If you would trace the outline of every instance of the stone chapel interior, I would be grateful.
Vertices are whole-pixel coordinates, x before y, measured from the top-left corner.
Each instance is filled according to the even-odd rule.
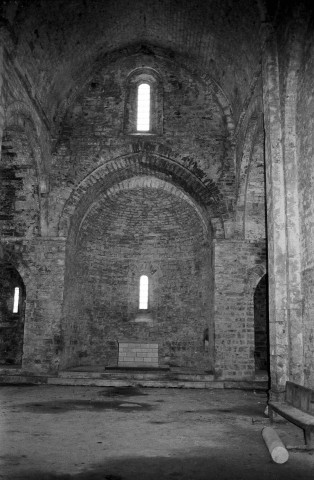
[[[262,0],[89,0],[5,0],[0,5],[0,230],[0,374],[58,378],[64,371],[135,369],[205,377],[214,381],[240,383],[269,382],[272,394],[281,393],[287,379],[314,389],[314,16],[310,1],[287,2]]]

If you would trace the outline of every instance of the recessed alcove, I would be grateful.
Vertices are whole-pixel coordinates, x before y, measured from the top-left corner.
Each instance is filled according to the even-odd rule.
[[[267,275],[264,275],[256,287],[254,294],[254,330],[255,352],[255,369],[267,371],[269,368],[269,327],[268,304],[268,279]]]
[[[203,352],[203,331],[208,325],[212,303],[211,293],[213,284],[209,234],[198,211],[185,199],[167,191],[142,186],[100,197],[90,208],[81,225],[74,244],[68,246],[63,327],[65,347],[64,367],[75,365],[100,364],[111,366],[118,365],[118,341],[121,337],[149,343],[159,343],[159,363],[206,369],[209,357],[214,352]],[[148,309],[139,309],[139,281],[142,274],[148,277]]]
[[[25,302],[26,292],[24,283],[18,271],[11,264],[0,264],[0,365],[21,365],[23,352]]]

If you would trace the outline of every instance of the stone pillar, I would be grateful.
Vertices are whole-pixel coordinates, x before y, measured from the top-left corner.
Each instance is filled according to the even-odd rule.
[[[302,289],[301,272],[300,218],[299,211],[298,172],[299,171],[297,149],[296,119],[298,76],[299,65],[302,52],[302,45],[298,38],[300,31],[297,24],[295,30],[291,36],[293,40],[289,47],[290,59],[286,79],[286,90],[284,94],[285,103],[284,108],[284,156],[286,195],[286,207],[288,263],[287,269],[288,275],[288,307],[290,352],[289,373],[289,379],[299,384],[304,384],[304,355]]]
[[[264,110],[265,144],[266,190],[267,214],[268,246],[269,296],[269,319],[271,394],[278,395],[284,390],[285,384],[288,379],[289,353],[287,303],[287,257],[286,224],[285,183],[284,178],[283,147],[280,96],[279,71],[276,39],[269,25],[264,25],[262,32],[263,37],[262,56],[263,98]]]

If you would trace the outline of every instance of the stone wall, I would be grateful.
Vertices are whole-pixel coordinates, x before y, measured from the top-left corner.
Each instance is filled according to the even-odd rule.
[[[57,239],[43,239],[39,238],[30,240],[9,240],[4,243],[4,255],[2,262],[9,263],[16,268],[22,278],[25,288],[25,309],[24,340],[22,366],[25,371],[39,372],[54,371],[58,370],[60,351],[62,347],[60,324],[63,291],[64,271],[64,241]]]
[[[245,197],[244,237],[246,239],[251,241],[253,240],[266,239],[266,229],[265,216],[266,212],[265,191],[265,174],[264,151],[264,132],[260,131],[255,139],[255,143],[252,145],[251,160],[248,167]]]
[[[0,225],[2,235],[16,237],[29,237],[38,234],[39,230],[39,205],[38,188],[36,167],[34,157],[25,131],[19,125],[5,130],[2,141],[2,145],[0,175],[0,200],[2,208],[1,212]]]
[[[64,120],[54,156],[50,200],[50,223],[57,233],[60,216],[59,233],[69,233],[62,328],[65,342],[62,366],[85,364],[116,364],[118,356],[118,338],[125,337],[137,340],[149,338],[159,343],[160,363],[192,368],[212,369],[214,352],[212,303],[213,279],[211,263],[211,239],[204,236],[202,222],[208,223],[208,215],[228,212],[234,198],[233,181],[232,150],[222,111],[213,90],[197,76],[180,67],[167,58],[144,54],[120,59],[99,70],[76,97]],[[143,64],[158,74],[157,117],[158,134],[145,137],[125,134],[125,111],[130,111],[128,89],[128,72],[140,71]],[[138,310],[138,277],[145,272],[151,277],[151,315],[154,323],[134,323]],[[177,189],[176,194],[166,194],[153,183],[145,188],[135,184],[127,194],[121,185],[148,175],[168,185],[168,190]],[[208,326],[211,339],[210,348],[204,353],[203,335]],[[184,201],[177,198],[185,190],[187,195]],[[195,211],[193,201],[199,205]],[[197,215],[205,215],[202,221]]]
[[[196,177],[209,188],[208,197],[212,196],[211,189],[216,189],[226,200],[221,209],[230,208],[234,198],[233,180],[234,182],[233,152],[221,107],[213,90],[196,75],[192,74],[168,59],[161,59],[152,55],[135,55],[128,58],[123,57],[110,66],[103,68],[86,84],[69,109],[64,119],[53,158],[53,167],[50,183],[51,187],[49,224],[57,231],[59,217],[74,188],[79,186],[84,179],[98,168],[116,159],[144,150],[146,155],[157,154],[169,158],[173,166],[176,162]],[[128,74],[143,64],[158,71],[162,81],[163,101],[163,134],[143,136],[135,135],[126,135],[124,131],[124,117],[127,98]],[[146,168],[150,169],[155,175],[163,177],[166,173],[163,163],[152,164],[150,158]],[[125,167],[121,177],[116,176],[113,182],[118,182],[128,172]],[[181,179],[181,187],[185,189],[189,188],[185,180]],[[140,170],[132,175],[142,174]]]
[[[250,272],[257,267],[265,267],[266,261],[266,251],[264,242],[256,242],[215,240],[215,300],[215,368],[216,376],[229,379],[253,378],[255,373],[255,366],[254,353],[255,349],[254,338],[254,292],[259,279],[252,283]]]

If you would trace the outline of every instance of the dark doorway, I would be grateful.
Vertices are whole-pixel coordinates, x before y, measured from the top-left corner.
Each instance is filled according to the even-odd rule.
[[[268,370],[269,362],[269,327],[268,304],[268,276],[264,275],[256,287],[254,294],[254,321],[255,343],[255,370]]]
[[[24,333],[25,297],[25,285],[18,271],[11,265],[1,265],[0,268],[0,365],[21,365],[22,361]]]

